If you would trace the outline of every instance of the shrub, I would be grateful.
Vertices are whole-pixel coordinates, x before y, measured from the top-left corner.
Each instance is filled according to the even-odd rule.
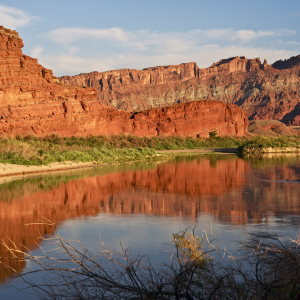
[[[217,132],[215,131],[211,131],[213,132],[209,132],[209,137],[212,138],[216,138],[217,136]]]

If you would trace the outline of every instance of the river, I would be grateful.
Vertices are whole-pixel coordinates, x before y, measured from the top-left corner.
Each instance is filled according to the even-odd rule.
[[[77,237],[88,248],[93,251],[101,250],[100,235],[108,247],[118,247],[118,240],[125,247],[130,247],[133,254],[147,253],[153,262],[166,262],[170,256],[165,250],[165,244],[171,241],[173,233],[190,226],[197,226],[195,230],[200,232],[204,229],[215,234],[221,246],[234,251],[237,242],[246,237],[248,233],[259,230],[273,232],[283,236],[294,236],[298,233],[300,221],[300,182],[294,181],[300,178],[300,157],[295,154],[287,154],[283,156],[269,156],[262,158],[241,158],[235,155],[202,155],[178,157],[171,161],[152,163],[137,163],[52,173],[14,180],[0,184],[0,239],[8,243],[14,242],[23,249],[28,249],[34,253],[40,254],[39,246],[47,247],[38,236],[49,237],[54,236],[54,227],[45,224],[27,225],[24,224],[41,223],[45,218],[56,224],[58,232],[66,239]],[[0,266],[0,299],[34,299],[29,290],[19,291],[13,287],[23,288],[25,284],[10,279],[4,268]],[[8,255],[4,246],[0,244],[0,256],[4,262],[20,273],[35,267],[30,264],[20,263],[4,258]]]

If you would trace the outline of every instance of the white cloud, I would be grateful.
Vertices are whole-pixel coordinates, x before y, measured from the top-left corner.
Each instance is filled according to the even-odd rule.
[[[296,46],[300,46],[300,42],[292,41],[287,41],[286,43],[290,45]]]
[[[132,31],[125,30],[121,28],[97,29],[65,28],[64,28],[51,31],[44,35],[44,37],[60,44],[67,45],[85,39],[106,41],[114,41],[136,47],[141,49],[150,44],[170,44],[174,43],[178,44],[178,41],[183,42],[188,44],[197,39],[202,42],[216,40],[220,41],[221,40],[247,42],[265,37],[276,37],[293,35],[297,32],[286,29],[282,30],[272,30],[264,31],[260,30],[256,31],[250,30],[217,29],[202,30],[198,29],[192,30],[184,33],[178,32],[170,32],[164,33],[152,32],[148,30]]]
[[[33,58],[40,58],[44,49],[42,46],[38,45],[36,45],[31,51],[30,53]]]
[[[274,36],[277,34],[273,31],[260,31],[260,30],[256,32],[252,30],[240,30],[235,33],[236,38],[239,39],[246,41],[248,41],[252,40],[256,38],[259,38],[269,36]]]
[[[280,30],[265,30],[267,31],[260,30],[256,31],[252,30],[235,30],[228,28],[230,29],[214,29],[204,30],[198,29],[190,31],[190,35],[196,37],[201,38],[207,40],[213,40],[224,41],[222,40],[231,41],[244,42],[248,42],[262,38],[267,37],[273,37],[288,36],[295,35],[297,32],[290,30],[286,29]]]
[[[82,39],[87,39],[110,40],[114,40],[123,42],[127,41],[131,38],[133,38],[133,34],[131,32],[127,32],[121,28],[99,29],[92,29],[70,28],[63,28],[61,29],[54,30],[44,35],[45,37],[55,42],[62,44],[68,44],[75,41]]]
[[[0,15],[1,25],[9,29],[14,29],[25,26],[26,25],[31,21],[37,17],[35,17],[30,15],[25,12],[18,9],[12,7],[4,6],[0,4]]]

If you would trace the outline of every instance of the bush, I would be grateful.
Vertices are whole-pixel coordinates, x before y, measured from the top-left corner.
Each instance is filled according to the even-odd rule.
[[[211,131],[213,132],[209,132],[209,137],[212,138],[216,138],[217,136],[217,132],[215,131]]]

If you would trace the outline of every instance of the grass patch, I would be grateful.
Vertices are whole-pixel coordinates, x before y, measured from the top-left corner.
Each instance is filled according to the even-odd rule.
[[[140,160],[155,156],[155,150],[151,148],[135,147],[136,148],[106,146],[99,138],[90,137],[85,139],[71,138],[63,138],[53,135],[44,138],[30,137],[32,136],[14,138],[0,139],[0,162],[21,165],[46,165],[53,162],[63,162],[67,161],[82,162],[90,162],[94,161],[104,163]]]
[[[140,137],[129,135],[110,135],[90,136],[86,138],[74,136],[70,138],[51,135],[52,136],[41,137],[29,136],[12,138],[0,139],[0,162],[21,165],[46,165],[53,162],[63,162],[67,161],[82,162],[90,162],[95,161],[101,163],[124,162],[128,161],[143,160],[150,157],[154,157],[156,154],[155,150],[171,150],[190,149],[219,147],[223,148],[230,147],[239,147],[246,139],[226,138],[214,137],[206,139],[198,138],[172,137]]]
[[[90,136],[86,138],[82,137],[76,137],[74,136],[70,138],[62,137],[55,135],[48,136],[40,138],[28,136],[23,139],[25,141],[31,141],[48,143],[52,145],[58,145],[62,147],[73,147],[82,149],[95,147],[98,148],[104,147],[108,149],[123,148],[136,148],[140,147],[145,148],[152,148],[158,150],[168,150],[191,149],[217,147],[237,147],[241,145],[245,139],[244,138],[222,137],[201,138],[177,137],[139,137],[131,135],[122,135],[110,135]]]

